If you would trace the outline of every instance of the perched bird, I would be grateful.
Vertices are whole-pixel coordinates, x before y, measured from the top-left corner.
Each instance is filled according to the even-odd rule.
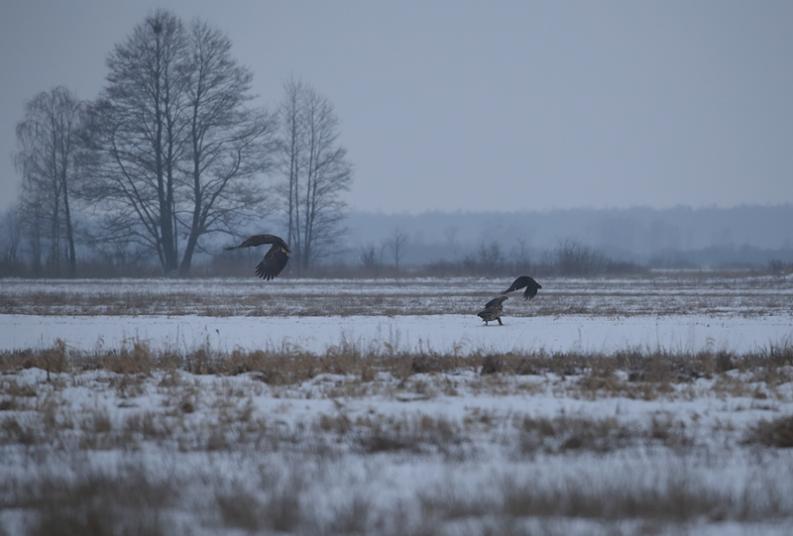
[[[501,319],[501,315],[503,311],[503,302],[509,298],[508,296],[502,295],[491,300],[486,303],[483,310],[482,310],[476,314],[485,322],[487,326],[489,321],[498,320],[499,325],[503,325]]]
[[[534,297],[542,286],[534,280],[531,276],[524,275],[518,277],[507,290],[506,290],[501,294],[506,294],[513,291],[526,287],[523,295],[525,299],[530,299]]]
[[[282,238],[270,234],[252,235],[238,245],[224,248],[228,250],[257,246],[265,244],[271,244],[271,246],[260,263],[256,267],[256,272],[257,276],[265,280],[269,280],[277,276],[287,264],[290,254],[290,250],[286,242]]]

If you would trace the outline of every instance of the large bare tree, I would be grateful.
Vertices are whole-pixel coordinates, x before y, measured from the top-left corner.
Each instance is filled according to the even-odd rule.
[[[302,96],[306,88],[299,80],[291,79],[284,86],[285,95],[279,111],[280,130],[279,143],[279,163],[285,180],[280,186],[279,192],[284,199],[284,209],[287,221],[287,241],[291,246],[294,252],[300,252],[299,213],[299,202],[298,189],[300,174],[300,163],[304,142],[302,112]]]
[[[307,84],[292,80],[285,85],[285,96],[280,109],[281,133],[279,144],[280,164],[285,180],[279,191],[284,200],[288,240],[296,258],[296,263],[301,270],[307,270],[316,258],[336,243],[343,230],[341,224],[346,206],[342,194],[349,190],[352,178],[352,168],[347,158],[347,151],[339,142],[339,121],[331,102]]]
[[[250,107],[252,73],[240,65],[231,56],[231,42],[224,34],[200,21],[191,24],[187,86],[188,136],[188,171],[185,182],[186,218],[184,225],[187,237],[180,268],[181,273],[189,271],[193,254],[201,236],[213,232],[224,232],[237,226],[242,218],[257,216],[251,212],[265,202],[264,191],[261,186],[261,174],[269,169],[275,142],[276,119],[266,112]]]
[[[274,127],[271,116],[249,106],[251,74],[230,56],[231,43],[222,33],[197,20],[187,29],[178,17],[167,11],[158,11],[136,27],[130,36],[115,48],[108,59],[107,88],[91,109],[91,125],[87,132],[90,143],[85,159],[90,165],[90,186],[82,191],[105,219],[105,239],[137,242],[155,252],[165,273],[188,272],[201,237],[208,232],[230,231],[236,221],[263,201],[261,173],[266,171]]]
[[[105,216],[106,239],[139,241],[155,251],[165,273],[175,271],[178,262],[175,212],[176,162],[182,154],[186,90],[184,86],[186,63],[187,36],[181,21],[169,12],[158,11],[136,27],[124,42],[118,44],[108,58],[107,85],[101,97],[91,108],[89,129],[90,151],[87,158],[91,165],[91,182],[82,193],[91,201],[98,204],[97,211]]]
[[[23,186],[20,208],[23,215],[22,222],[32,242],[35,269],[40,267],[42,238],[49,240],[48,264],[51,271],[56,274],[61,274],[62,248],[64,244],[69,275],[74,275],[76,268],[76,253],[72,209],[72,193],[77,174],[77,137],[82,115],[82,103],[65,87],[57,87],[52,90],[40,93],[27,103],[24,119],[17,125],[16,131],[18,150],[15,156],[15,163],[22,176]]]

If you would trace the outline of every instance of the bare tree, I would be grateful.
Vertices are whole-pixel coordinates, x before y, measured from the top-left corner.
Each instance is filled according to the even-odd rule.
[[[91,123],[87,131],[91,150],[89,154],[91,184],[81,193],[95,204],[103,217],[107,240],[139,242],[155,251],[165,274],[177,269],[177,243],[175,225],[175,185],[176,159],[181,156],[184,147],[185,81],[187,36],[180,19],[167,11],[158,11],[136,27],[124,42],[117,45],[108,58],[107,85],[102,96],[91,108]]]
[[[279,141],[279,166],[286,179],[279,191],[281,196],[285,198],[285,210],[287,222],[287,241],[295,252],[302,251],[300,227],[298,186],[300,182],[300,172],[301,156],[304,151],[304,122],[302,118],[302,95],[306,89],[300,81],[291,78],[284,86],[285,97],[280,107],[279,114],[281,133]]]
[[[214,232],[231,232],[234,225],[264,200],[260,173],[267,169],[275,127],[273,118],[266,113],[249,107],[251,74],[231,57],[231,43],[222,33],[197,20],[188,30],[174,14],[159,10],[136,27],[126,41],[116,47],[108,60],[108,84],[101,98],[91,108],[88,148],[85,158],[91,185],[82,192],[104,219],[103,236],[105,240],[137,243],[156,253],[164,273],[188,272],[203,235]]]
[[[528,242],[524,237],[519,237],[512,249],[512,257],[516,266],[527,267],[530,265],[530,259]]]
[[[18,267],[19,261],[19,249],[22,237],[19,215],[19,211],[17,207],[13,207],[6,210],[0,219],[0,240],[2,244],[2,255],[0,258],[0,264],[10,276],[13,270]]]
[[[296,263],[302,271],[308,269],[319,255],[333,245],[343,231],[341,224],[346,206],[341,194],[349,189],[352,178],[352,168],[346,157],[346,149],[339,144],[339,122],[333,106],[328,99],[306,84],[292,80],[285,85],[285,97],[280,109],[281,133],[279,144],[279,161],[285,180],[279,191],[284,201],[288,240],[297,258]]]
[[[602,254],[587,246],[575,241],[569,239],[560,242],[554,253],[556,257],[556,266],[560,274],[565,276],[580,275],[592,275],[604,272],[608,264],[608,259]]]
[[[27,216],[24,221],[25,227],[34,237],[37,248],[41,245],[42,231],[42,218],[46,215],[49,229],[49,248],[48,263],[55,274],[61,271],[62,240],[64,240],[69,274],[74,275],[76,268],[75,234],[73,229],[72,198],[73,184],[77,176],[77,135],[82,115],[82,105],[65,87],[57,87],[49,91],[40,93],[28,102],[24,118],[16,127],[18,150],[14,159],[23,179],[23,193],[20,207]],[[33,256],[40,260],[40,250]]]
[[[393,231],[390,237],[386,240],[385,245],[391,252],[396,271],[398,272],[400,268],[400,264],[404,250],[404,249],[408,242],[408,235],[397,227]]]
[[[380,263],[377,248],[374,244],[368,244],[360,248],[360,260],[363,270],[370,275],[376,275],[379,273]]]
[[[230,52],[231,42],[224,34],[197,20],[192,26],[190,36],[187,90],[189,171],[187,175],[185,197],[188,201],[188,222],[184,225],[187,237],[180,268],[183,274],[189,271],[193,254],[201,236],[213,232],[226,232],[235,226],[242,217],[251,217],[250,210],[261,206],[265,199],[259,176],[270,167],[270,158],[274,148],[275,120],[270,114],[245,106],[253,98],[250,92],[252,74],[233,59]]]
[[[43,263],[44,236],[46,196],[47,190],[43,190],[31,176],[23,174],[21,194],[18,205],[19,209],[19,224],[29,250],[32,272],[36,276],[42,275]]]

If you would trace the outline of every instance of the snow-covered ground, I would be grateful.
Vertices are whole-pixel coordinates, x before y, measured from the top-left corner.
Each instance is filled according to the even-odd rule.
[[[649,390],[639,399],[590,386],[585,373],[487,374],[465,368],[438,374],[416,373],[402,379],[381,371],[368,378],[344,374],[319,374],[297,383],[269,384],[256,373],[229,376],[197,375],[175,368],[136,374],[94,370],[47,374],[33,367],[1,376],[0,392],[0,527],[11,533],[49,533],[65,525],[77,532],[104,527],[117,533],[216,533],[226,531],[313,534],[377,533],[382,534],[603,534],[624,533],[787,534],[793,520],[793,449],[756,443],[753,432],[755,425],[793,413],[793,367],[775,370],[782,383],[764,381],[752,371],[733,371]],[[619,370],[612,381],[630,381]]]
[[[271,534],[791,534],[793,510],[793,279],[667,274],[647,278],[547,280],[538,298],[528,302],[516,297],[507,302],[503,326],[484,326],[473,313],[487,297],[509,283],[497,279],[409,280],[244,280],[0,281],[0,393],[0,533]]]
[[[82,315],[194,314],[214,316],[274,316],[474,314],[490,298],[507,287],[511,281],[504,278],[428,278],[395,280],[285,279],[263,282],[254,278],[236,279],[21,280],[17,279],[0,280],[0,314]],[[541,279],[543,288],[535,299],[527,303],[517,295],[505,304],[505,315],[516,316],[585,314],[592,316],[658,315],[667,314],[744,315],[793,314],[793,278],[761,276],[736,278],[684,273],[631,278]]]
[[[598,317],[575,315],[505,318],[505,326],[485,325],[474,315],[378,316],[300,316],[287,318],[271,317],[143,316],[70,316],[0,315],[0,350],[50,347],[60,338],[69,348],[83,351],[130,346],[137,342],[147,344],[152,350],[166,350],[184,353],[203,347],[224,352],[235,350],[300,350],[321,354],[334,346],[351,345],[358,349],[377,352],[431,352],[447,354],[469,354],[475,352],[584,352],[607,353],[628,349],[646,352],[662,351],[675,353],[724,350],[745,353],[793,343],[793,318],[788,316],[712,316],[697,315]]]

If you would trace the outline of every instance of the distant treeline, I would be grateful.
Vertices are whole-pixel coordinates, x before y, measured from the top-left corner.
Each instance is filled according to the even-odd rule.
[[[770,207],[749,207],[693,209],[680,207],[662,210],[648,208],[500,213],[351,214],[344,223],[343,241],[308,267],[291,261],[284,276],[341,276],[386,277],[408,275],[506,275],[522,272],[553,275],[592,275],[637,273],[654,268],[683,269],[745,269],[774,273],[790,272],[793,264],[793,205]],[[162,276],[161,264],[148,248],[91,241],[97,234],[95,221],[77,218],[75,277]],[[61,266],[47,261],[48,255],[34,262],[34,251],[12,208],[0,220],[0,276],[47,277],[68,275]],[[204,238],[191,269],[191,276],[249,276],[262,251],[223,252],[223,247],[233,240],[227,234]],[[242,233],[272,231],[285,233],[284,221],[256,219]],[[38,250],[52,253],[53,244],[42,236]],[[62,258],[67,254],[65,241],[60,243]],[[613,234],[603,231],[618,228]]]
[[[543,276],[582,277],[643,275],[654,269],[715,269],[725,271],[750,271],[757,273],[780,275],[793,273],[793,250],[779,250],[779,256],[764,260],[711,262],[715,258],[730,259],[733,252],[713,248],[692,252],[669,252],[669,257],[657,257],[648,262],[639,262],[616,259],[590,246],[572,240],[560,241],[555,248],[532,253],[519,247],[505,248],[497,241],[484,243],[460,256],[420,263],[403,261],[400,257],[410,244],[395,236],[386,240],[378,247],[370,245],[344,250],[307,270],[295,264],[288,265],[283,277],[360,277],[364,278],[393,277],[508,276],[526,273]],[[77,265],[76,277],[162,277],[161,267],[142,252],[111,255],[85,254]],[[223,251],[218,246],[213,254],[202,254],[191,270],[190,277],[252,277],[254,267],[264,253],[256,250]],[[37,268],[18,255],[13,261],[6,254],[0,261],[0,277],[59,277],[63,275],[44,266]],[[758,252],[739,251],[747,259],[765,258]]]
[[[308,267],[291,261],[284,276],[366,277],[476,275],[505,275],[528,272],[536,274],[571,276],[641,273],[651,268],[752,270],[773,273],[791,272],[793,265],[793,206],[787,205],[772,207],[749,207],[694,209],[680,207],[662,210],[645,208],[504,213],[454,213],[396,214],[353,213],[345,222],[343,243]],[[96,236],[91,220],[77,219],[76,262],[75,277],[162,276],[161,265],[148,249],[141,247],[114,247],[117,243],[94,243],[87,237]],[[34,262],[33,252],[11,209],[0,220],[0,276],[41,277],[65,276],[63,268],[48,262]],[[191,276],[249,276],[262,251],[247,250],[231,253],[222,250],[233,239],[226,234],[205,238],[191,268]],[[258,218],[243,232],[284,231],[282,220],[267,221]],[[51,251],[51,244],[42,236],[40,249]],[[602,230],[619,227],[619,232],[611,233]]]
[[[391,240],[396,229],[408,238],[403,256],[405,262],[419,264],[452,258],[458,259],[485,244],[498,242],[506,255],[517,255],[526,250],[535,257],[543,252],[555,249],[561,242],[572,241],[587,245],[613,258],[639,263],[702,264],[744,263],[762,264],[793,251],[793,205],[751,206],[694,208],[681,206],[663,209],[644,207],[597,209],[567,209],[508,212],[428,212],[420,214],[380,214],[353,212],[346,222],[351,234],[346,242],[379,245]]]

